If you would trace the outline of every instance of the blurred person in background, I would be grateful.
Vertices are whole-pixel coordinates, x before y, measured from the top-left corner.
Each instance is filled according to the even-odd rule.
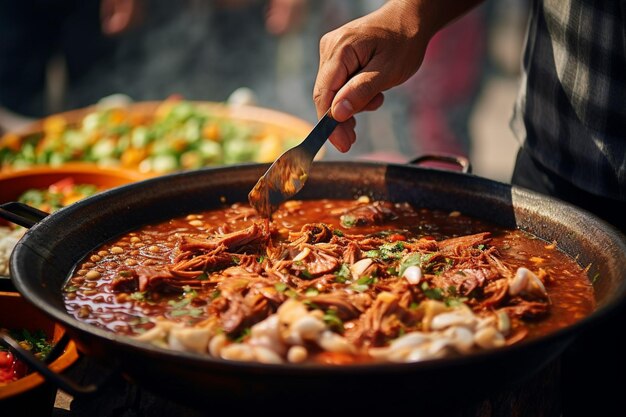
[[[310,87],[314,82],[318,64],[317,41],[322,34],[379,7],[385,0],[366,0],[350,2],[297,0],[28,0],[22,2],[0,1],[0,32],[0,126],[13,130],[47,115],[92,105],[109,96],[135,101],[162,100],[172,95],[192,100],[245,103],[276,109],[315,123],[315,108],[310,99]],[[406,117],[401,94],[388,94],[387,108],[365,119],[360,134],[362,140],[355,151],[363,155],[390,149],[405,155],[412,153],[400,138],[405,137]],[[330,159],[344,156],[332,150],[326,155]]]
[[[426,51],[422,70],[415,74],[403,85],[409,100],[409,115],[410,133],[415,150],[415,155],[429,153],[446,153],[469,157],[471,144],[468,128],[470,115],[481,85],[481,80],[487,57],[486,51],[487,13],[486,8],[480,7],[463,16],[455,25],[446,27],[433,36]]]
[[[626,110],[623,103],[626,91],[626,10],[622,2],[596,2],[589,0],[534,0],[531,5],[520,90],[510,124],[520,145],[511,183],[565,200],[590,211],[626,232]],[[341,123],[329,139],[340,152],[347,152],[357,140],[355,113],[380,109],[384,100],[383,92],[404,83],[420,68],[430,41],[437,32],[481,2],[477,0],[464,1],[390,0],[373,13],[355,20],[324,36],[320,42],[320,64],[313,94],[318,116],[331,107],[333,116]],[[626,323],[626,313],[623,308],[618,313],[580,336],[561,357],[564,416],[607,415],[622,415],[622,397],[625,390],[626,359],[622,344],[612,342],[609,335]]]
[[[257,97],[270,104],[275,96],[275,70],[279,38],[302,27],[307,11],[307,0],[28,0],[20,1],[0,0],[0,125],[7,130],[20,127],[34,120],[56,112],[92,105],[108,95],[121,93],[135,100],[163,100],[174,93],[188,99],[224,101],[239,87],[250,87]]]
[[[100,65],[114,52],[115,40],[106,34],[114,34],[124,30],[129,23],[132,14],[133,0],[101,0],[22,0],[18,1],[2,0],[0,4],[0,110],[0,125],[8,128],[28,122],[31,118],[38,118],[47,114],[47,96],[49,86],[47,82],[51,62],[58,56],[63,56],[69,88],[80,82],[81,78]],[[109,13],[101,16],[101,7]]]

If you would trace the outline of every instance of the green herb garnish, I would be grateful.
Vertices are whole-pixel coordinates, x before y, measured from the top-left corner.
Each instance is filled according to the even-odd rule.
[[[343,323],[341,319],[339,318],[335,309],[328,309],[323,316],[323,320],[327,325],[331,329],[341,333],[344,331]]]
[[[356,225],[357,221],[356,217],[350,214],[347,214],[340,216],[340,222],[341,226],[348,228],[354,227]]]
[[[351,272],[349,267],[347,264],[343,263],[338,270],[334,273],[335,277],[335,281],[339,283],[344,283],[351,278]]]

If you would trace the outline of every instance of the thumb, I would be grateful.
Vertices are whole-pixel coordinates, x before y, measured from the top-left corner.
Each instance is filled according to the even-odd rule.
[[[350,79],[336,94],[331,105],[331,111],[333,118],[341,122],[349,119],[355,114],[368,109],[369,103],[380,101],[382,91],[387,87],[379,71],[370,70],[366,67]]]

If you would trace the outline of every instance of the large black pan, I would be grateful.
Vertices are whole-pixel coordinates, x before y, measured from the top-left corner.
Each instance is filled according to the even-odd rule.
[[[84,200],[45,218],[33,226],[18,244],[11,257],[11,276],[17,289],[28,300],[63,324],[85,354],[119,367],[128,378],[160,395],[210,411],[227,405],[235,412],[289,413],[302,414],[367,411],[418,411],[423,408],[449,405],[469,396],[474,398],[495,389],[510,386],[537,372],[561,353],[580,330],[603,319],[626,299],[626,245],[622,235],[604,222],[573,206],[526,190],[467,174],[393,164],[354,162],[319,162],[314,165],[311,176],[298,198],[344,198],[362,195],[412,203],[417,206],[459,211],[505,226],[522,228],[548,241],[557,241],[560,247],[584,266],[590,265],[589,276],[593,278],[599,307],[592,315],[574,325],[537,340],[465,357],[406,364],[339,366],[270,365],[230,362],[190,353],[173,352],[116,335],[76,320],[65,312],[61,288],[73,267],[87,252],[113,237],[144,224],[228,203],[246,201],[247,194],[268,165],[247,165],[173,174],[123,186]],[[335,399],[344,405],[338,407],[329,405]]]

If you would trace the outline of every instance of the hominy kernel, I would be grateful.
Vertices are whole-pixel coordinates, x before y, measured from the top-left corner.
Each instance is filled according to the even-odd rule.
[[[288,350],[287,357],[289,362],[294,363],[299,363],[304,361],[308,357],[308,353],[307,349],[302,346],[299,346],[295,345],[297,346],[293,346]]]
[[[122,248],[118,246],[115,246],[110,249],[110,253],[115,254],[120,254],[124,252],[123,248]]]
[[[103,250],[102,250],[97,253],[98,255],[103,257],[108,255],[108,252]]]
[[[66,299],[70,300],[74,300],[76,297],[76,293],[74,292],[70,292],[72,293],[68,293],[65,295]]]
[[[147,249],[151,252],[156,253],[160,251],[160,248],[158,246],[152,245],[154,246],[151,246]]]
[[[81,269],[77,271],[77,275],[81,275],[80,276],[84,275],[89,271],[86,269]]]
[[[91,261],[93,262],[97,262],[101,260],[102,259],[101,256],[97,255],[92,255],[90,258]]]
[[[86,262],[82,264],[83,268],[91,268],[95,267],[95,263],[91,262]]]
[[[128,266],[134,266],[138,264],[138,262],[134,259],[126,259],[124,262],[125,265]]]
[[[83,290],[82,293],[84,295],[91,296],[89,295],[94,295],[98,293],[98,291],[94,289],[90,289],[86,290]]]
[[[142,240],[138,237],[134,236],[132,238],[131,236],[130,242],[135,243],[139,242]]]
[[[202,226],[204,223],[200,220],[193,220],[189,221],[189,223],[191,226],[198,227]]]
[[[100,272],[99,272],[95,270],[91,270],[84,275],[85,279],[90,280],[95,280],[99,279],[101,275]]]
[[[86,318],[89,316],[90,312],[90,308],[87,306],[83,306],[78,310],[77,315],[80,318]]]

